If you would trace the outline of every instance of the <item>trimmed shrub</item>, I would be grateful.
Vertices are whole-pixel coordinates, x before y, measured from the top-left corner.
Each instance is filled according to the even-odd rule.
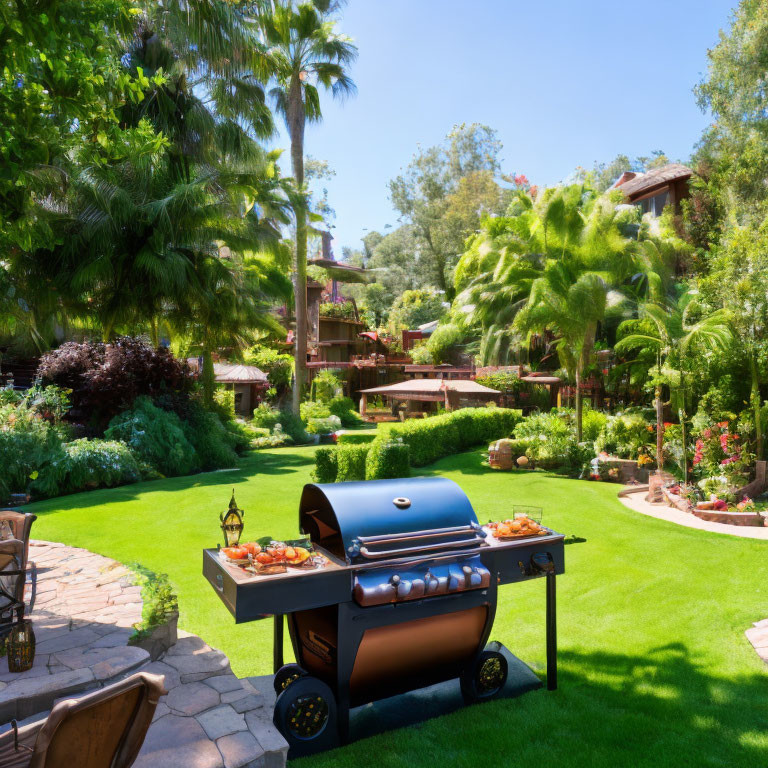
[[[401,442],[392,442],[378,441],[373,443],[367,453],[365,468],[365,480],[371,480],[410,477],[410,451],[409,446]]]
[[[133,408],[114,417],[105,433],[105,437],[110,440],[121,440],[127,444],[139,458],[145,461],[164,475],[169,476],[189,474],[199,468],[199,460],[194,448],[187,438],[181,421],[176,414],[162,410],[156,406],[146,397],[140,397],[135,402]]]
[[[371,443],[376,439],[377,435],[375,432],[342,432],[337,435],[337,443],[341,445],[344,444],[353,444],[358,445]]]
[[[522,417],[521,411],[517,410],[492,407],[485,408],[466,408],[421,420],[409,420],[402,423],[379,424],[380,440],[385,441],[399,439],[410,447],[410,459],[412,466],[424,466],[444,456],[454,454],[511,434]]]
[[[331,483],[336,482],[338,468],[337,453],[337,448],[333,447],[320,447],[315,452],[315,468],[312,473],[313,480],[317,483]]]
[[[74,492],[102,487],[109,487],[136,482],[141,478],[140,468],[135,457],[127,445],[119,441],[78,439],[65,445],[67,471],[62,490],[66,492]]]
[[[359,480],[366,480],[366,458],[370,449],[369,445],[348,445],[340,445],[336,448],[337,468],[336,482]]]

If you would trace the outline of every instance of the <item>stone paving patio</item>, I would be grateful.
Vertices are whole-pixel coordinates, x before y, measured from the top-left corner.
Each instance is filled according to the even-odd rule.
[[[754,623],[752,627],[746,630],[745,635],[754,648],[760,658],[766,663],[768,663],[768,618]]]
[[[76,697],[140,670],[163,675],[168,694],[162,697],[135,767],[143,768],[279,768],[286,763],[287,743],[272,725],[273,690],[271,676],[239,679],[233,674],[227,656],[205,644],[199,637],[180,631],[178,642],[154,663],[145,650],[127,645],[134,624],[140,620],[142,607],[140,588],[134,585],[132,572],[117,562],[89,552],[53,543],[32,541],[29,558],[38,565],[38,594],[32,618],[37,640],[35,664],[28,673],[9,674],[6,661],[0,661],[0,725],[0,733],[12,717],[30,723],[45,715],[58,699]]]

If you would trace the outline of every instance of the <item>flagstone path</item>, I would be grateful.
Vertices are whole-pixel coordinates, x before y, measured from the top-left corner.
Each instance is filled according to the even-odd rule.
[[[141,752],[134,766],[140,768],[279,768],[285,765],[287,744],[271,723],[275,696],[271,676],[239,679],[233,674],[227,656],[205,644],[199,637],[179,631],[179,641],[154,663],[145,650],[127,644],[134,624],[141,620],[142,600],[132,572],[117,562],[84,550],[48,542],[32,541],[29,558],[38,566],[37,598],[31,617],[37,641],[34,667],[26,673],[10,674],[6,661],[0,659],[0,733],[7,731],[12,717],[27,725],[45,716],[58,699],[73,698],[142,670],[162,675],[167,694],[161,698]]]

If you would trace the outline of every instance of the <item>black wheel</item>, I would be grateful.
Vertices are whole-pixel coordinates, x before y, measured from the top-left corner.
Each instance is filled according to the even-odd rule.
[[[306,674],[293,682],[279,694],[275,705],[273,723],[288,742],[289,746],[288,758],[292,759],[332,748],[338,744],[337,708],[334,694],[328,685],[316,678]]]
[[[291,663],[283,666],[275,673],[273,682],[275,693],[279,695],[286,688],[298,679],[307,675],[307,673],[300,665]]]
[[[506,659],[499,651],[485,650],[478,655],[465,669],[462,674],[460,680],[462,694],[468,703],[487,700],[492,698],[502,690],[506,682],[508,673],[508,664]]]

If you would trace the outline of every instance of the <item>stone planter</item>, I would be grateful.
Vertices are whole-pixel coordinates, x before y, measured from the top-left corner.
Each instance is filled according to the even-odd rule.
[[[143,649],[149,653],[152,661],[156,661],[161,656],[172,646],[177,642],[177,625],[179,616],[178,612],[171,613],[165,622],[155,627],[148,636],[143,636],[131,641],[130,644]]]
[[[761,514],[753,512],[726,511],[706,509],[699,509],[693,506],[690,510],[693,515],[703,520],[737,526],[764,526],[765,520]]]

